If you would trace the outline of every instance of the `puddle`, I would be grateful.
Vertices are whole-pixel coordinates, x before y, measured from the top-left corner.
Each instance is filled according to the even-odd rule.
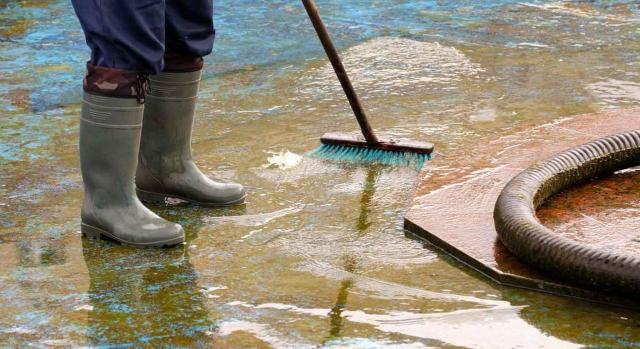
[[[465,310],[424,314],[405,312],[391,312],[387,314],[373,314],[362,311],[354,311],[344,310],[338,315],[347,321],[375,326],[380,331],[393,334],[398,333],[420,338],[438,340],[442,342],[463,347],[478,348],[512,348],[520,346],[523,338],[529,338],[528,346],[539,348],[580,348],[580,345],[555,339],[544,335],[524,321],[518,315],[520,309],[508,307],[477,310]],[[295,306],[283,304],[262,304],[255,306],[241,302],[233,302],[228,305],[259,309],[268,309],[320,317],[329,317],[333,314],[331,309],[303,309]],[[465,337],[459,334],[465,332]]]
[[[624,81],[613,79],[594,83],[589,86],[589,90],[602,101],[601,103],[605,105],[634,105],[640,102],[640,84],[630,81]]]
[[[233,224],[239,226],[257,227],[265,225],[271,221],[288,215],[297,213],[301,211],[304,207],[292,207],[268,213],[251,215],[231,216],[209,217],[204,219],[204,222],[211,225],[228,224]]]
[[[380,37],[350,48],[342,53],[345,66],[352,67],[349,71],[350,76],[359,90],[366,96],[400,96],[423,93],[427,90],[435,92],[453,91],[461,80],[480,76],[484,71],[478,63],[474,63],[457,48],[445,46],[437,42],[426,42],[402,38]],[[327,64],[316,72],[312,71],[311,77],[300,80],[303,94],[313,101],[330,96],[340,97],[341,89],[331,65]]]

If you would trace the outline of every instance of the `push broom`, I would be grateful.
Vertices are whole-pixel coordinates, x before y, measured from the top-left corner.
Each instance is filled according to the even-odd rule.
[[[398,166],[413,166],[418,169],[422,167],[423,163],[429,159],[434,147],[431,143],[406,140],[381,139],[376,136],[344,67],[327,29],[322,20],[314,0],[302,0],[302,2],[347,97],[363,135],[335,132],[324,134],[321,138],[321,146],[307,154],[313,157],[325,158],[335,160],[358,161]]]

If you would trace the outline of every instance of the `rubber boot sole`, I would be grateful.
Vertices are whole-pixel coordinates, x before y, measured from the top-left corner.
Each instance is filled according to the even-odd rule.
[[[176,195],[159,193],[136,189],[137,195],[140,200],[147,203],[157,204],[162,205],[166,205],[171,199],[175,199],[199,206],[210,207],[225,207],[237,205],[244,203],[247,196],[246,195],[239,199],[232,201],[224,203],[206,203],[197,201],[184,197]]]
[[[83,235],[90,239],[96,240],[100,240],[105,237],[125,245],[142,248],[147,247],[169,247],[174,246],[180,244],[184,242],[184,238],[180,237],[164,241],[153,242],[147,243],[140,243],[130,242],[117,237],[105,230],[89,225],[90,224],[81,223],[81,231]]]

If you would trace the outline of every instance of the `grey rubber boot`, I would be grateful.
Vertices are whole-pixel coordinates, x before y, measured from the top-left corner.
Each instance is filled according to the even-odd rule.
[[[184,242],[184,231],[180,225],[166,221],[145,207],[135,194],[134,179],[138,158],[143,112],[143,107],[134,98],[116,98],[84,93],[80,129],[80,156],[85,195],[81,213],[82,221],[81,229],[83,234],[92,238],[108,237],[124,244],[142,247],[149,246],[170,246]]]
[[[191,138],[198,88],[201,71],[183,73],[162,73],[150,77],[150,91],[146,99],[141,146],[136,181],[138,195],[143,201],[157,203],[166,203],[168,199],[173,198],[204,206],[225,206],[243,203],[246,196],[245,190],[241,184],[214,181],[203,174],[192,160],[191,147]]]

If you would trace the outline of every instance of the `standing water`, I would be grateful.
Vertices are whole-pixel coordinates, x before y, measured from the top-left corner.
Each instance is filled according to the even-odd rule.
[[[247,184],[251,195],[245,207],[214,209],[177,206],[153,208],[186,228],[187,245],[170,249],[136,249],[80,238],[79,211],[82,193],[77,154],[80,84],[88,51],[68,0],[0,0],[0,251],[0,347],[185,347],[516,348],[640,347],[640,317],[637,313],[495,285],[431,250],[403,230],[403,214],[417,180],[417,173],[410,169],[328,162],[304,157],[324,132],[358,129],[301,5],[295,1],[215,0],[217,37],[214,55],[207,58],[194,137],[194,156],[206,174]],[[567,1],[415,1],[327,0],[318,2],[374,123],[383,135],[433,141],[441,152],[472,147],[476,139],[507,135],[515,125],[537,125],[569,115],[640,105],[640,6],[634,1],[571,2]],[[453,171],[456,163],[432,171]]]

